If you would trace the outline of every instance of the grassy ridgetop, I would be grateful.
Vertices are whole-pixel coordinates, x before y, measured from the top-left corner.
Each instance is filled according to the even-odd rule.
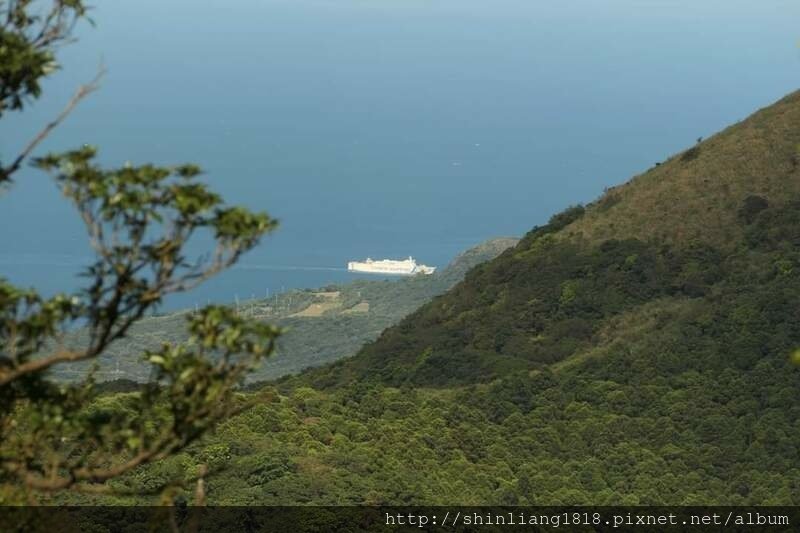
[[[609,239],[637,238],[642,240],[659,239],[678,244],[700,241],[719,247],[730,246],[742,237],[742,230],[736,219],[737,210],[748,195],[764,196],[771,204],[784,203],[800,193],[800,90],[768,107],[641,174],[624,184],[610,189],[587,209],[586,215],[563,231],[565,236],[599,242]]]

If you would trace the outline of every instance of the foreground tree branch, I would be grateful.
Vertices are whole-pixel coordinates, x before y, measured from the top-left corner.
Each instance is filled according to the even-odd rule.
[[[51,175],[85,224],[95,258],[84,270],[85,287],[78,292],[45,298],[32,289],[20,289],[0,278],[0,504],[35,502],[36,494],[71,490],[94,493],[111,492],[111,483],[145,465],[171,456],[202,437],[215,424],[249,406],[236,392],[250,371],[273,352],[278,328],[244,318],[225,306],[208,306],[189,316],[190,339],[184,343],[163,345],[159,350],[139,355],[151,365],[152,377],[138,392],[115,397],[101,396],[95,386],[92,367],[113,343],[124,337],[135,322],[159,306],[168,295],[189,290],[231,266],[278,225],[269,215],[228,205],[200,179],[201,169],[192,163],[164,168],[148,164],[107,169],[95,164],[96,149],[90,146],[31,159],[36,149],[98,85],[105,71],[101,69],[96,78],[78,89],[61,113],[35,136],[7,166],[0,163],[0,185],[11,185],[11,176],[28,161]],[[0,0],[0,119],[9,111],[20,111],[41,95],[41,80],[59,67],[54,58],[57,47],[71,40],[72,27],[86,16],[87,9],[81,0],[52,0],[49,8],[35,0]],[[204,233],[213,240],[210,254],[192,262],[184,252],[193,236]],[[66,366],[84,377],[67,382],[53,380],[52,374]],[[88,340],[72,346],[65,341],[76,328],[82,328]],[[205,500],[204,471],[196,475],[198,501]]]
[[[49,123],[32,139],[28,143],[10,165],[4,168],[0,169],[0,184],[10,181],[12,175],[20,169],[22,164],[47,137],[55,129],[69,116],[80,102],[100,87],[100,81],[106,72],[105,68],[101,67],[97,75],[91,82],[80,86],[65,107],[56,118]]]

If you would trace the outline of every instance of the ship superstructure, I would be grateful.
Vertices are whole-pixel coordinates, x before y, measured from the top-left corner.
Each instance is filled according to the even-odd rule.
[[[392,260],[388,259],[380,260],[375,260],[368,258],[364,261],[354,261],[348,262],[348,271],[393,275],[411,275],[422,274],[426,275],[433,274],[437,268],[419,264],[412,257],[404,260]]]

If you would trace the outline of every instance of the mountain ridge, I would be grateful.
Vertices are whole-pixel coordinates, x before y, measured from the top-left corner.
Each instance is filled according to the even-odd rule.
[[[748,195],[759,195],[772,202],[785,202],[789,197],[800,194],[800,102],[800,89],[757,111],[744,120],[732,125],[640,174],[623,184],[608,189],[599,199],[589,206],[585,217],[566,228],[563,236],[596,242],[611,238],[635,238],[646,240],[654,237],[666,242],[679,243],[699,241],[718,245],[731,242],[742,235],[736,233],[735,212]]]
[[[185,478],[191,487],[199,468],[207,468],[208,499],[219,505],[800,505],[800,369],[790,361],[800,342],[800,201],[793,172],[779,172],[792,152],[787,141],[767,141],[787,134],[793,143],[798,131],[786,132],[786,118],[800,112],[796,93],[755,120],[734,129],[728,146],[751,145],[749,170],[760,168],[759,175],[729,175],[729,189],[707,191],[707,209],[670,205],[664,191],[676,190],[672,203],[694,190],[683,182],[700,176],[701,156],[721,163],[701,168],[734,171],[737,167],[715,152],[713,139],[685,158],[679,153],[658,172],[614,192],[621,197],[613,207],[602,203],[571,207],[526,234],[516,246],[469,270],[462,281],[388,329],[355,356],[259,387],[254,407],[222,423],[216,432],[181,456],[148,467],[120,482],[121,496],[111,503],[153,503],[125,495]],[[634,204],[643,194],[635,188],[656,181],[662,206],[654,212]],[[653,178],[668,170],[679,188]],[[106,398],[124,413],[125,394]],[[651,212],[656,222],[668,221],[672,226],[642,226]],[[724,181],[710,179],[708,187],[720,189]],[[617,234],[606,223],[619,225]]]
[[[308,383],[327,389],[360,380],[375,380],[392,385],[446,385],[484,382],[519,371],[529,371],[565,361],[589,351],[619,315],[632,315],[654,300],[670,301],[678,307],[691,308],[697,298],[710,305],[743,276],[752,276],[759,269],[775,268],[764,257],[772,253],[771,261],[794,266],[793,232],[794,206],[800,195],[800,90],[617,187],[585,207],[576,205],[554,216],[547,225],[532,229],[518,244],[491,261],[473,268],[462,282],[424,306],[362,349],[356,356],[303,378]],[[772,232],[782,233],[781,244],[767,251],[762,244]]]

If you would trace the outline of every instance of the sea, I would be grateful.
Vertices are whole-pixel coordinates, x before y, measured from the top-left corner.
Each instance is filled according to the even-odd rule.
[[[788,0],[564,0],[557,2],[525,0],[140,0],[136,2],[91,2],[94,25],[78,24],[75,43],[63,47],[58,56],[63,68],[44,83],[44,96],[21,113],[10,113],[0,119],[0,160],[7,161],[63,107],[80,84],[92,79],[102,64],[107,70],[101,89],[87,98],[38,150],[38,154],[90,144],[99,146],[103,165],[200,163],[206,180],[231,203],[269,212],[282,224],[234,268],[193,291],[167,299],[164,309],[261,297],[296,288],[318,287],[365,277],[346,272],[347,260],[415,257],[420,262],[442,268],[462,250],[494,236],[519,236],[571,204],[583,203],[773,101],[800,86],[800,3]],[[48,293],[79,290],[87,281],[79,275],[93,258],[82,223],[49,176],[26,167],[0,195],[0,277]],[[190,245],[190,258],[203,253],[206,242]]]

